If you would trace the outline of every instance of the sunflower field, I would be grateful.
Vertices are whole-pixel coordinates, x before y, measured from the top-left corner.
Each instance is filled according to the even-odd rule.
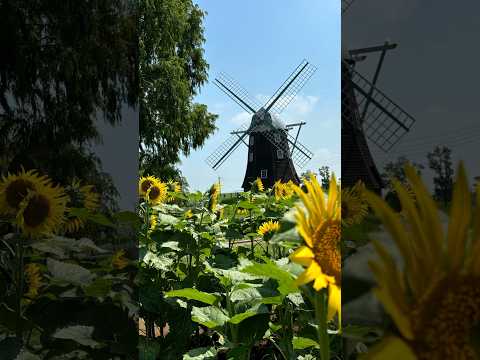
[[[265,189],[259,178],[253,183],[251,191],[223,198],[220,183],[213,184],[207,192],[183,193],[178,184],[163,182],[152,176],[141,178],[139,185],[141,220],[139,286],[140,291],[141,343],[140,355],[142,359],[320,359],[341,358],[341,229],[360,222],[368,209],[360,197],[360,187],[349,190],[353,218],[341,220],[341,189],[332,176],[329,189],[322,189],[316,178],[304,179],[301,186],[277,182],[272,189]]]
[[[4,175],[0,180],[0,226],[2,230],[0,241],[0,359],[111,359],[112,354],[119,357],[137,353],[137,332],[136,319],[138,308],[131,271],[136,271],[138,265],[127,254],[128,247],[121,248],[118,242],[121,238],[115,229],[119,227],[131,227],[129,246],[136,246],[134,227],[128,224],[137,217],[134,213],[119,213],[106,215],[100,212],[100,198],[91,185],[84,184],[77,180],[65,185],[56,184],[46,175],[34,170],[22,170],[17,173]]]

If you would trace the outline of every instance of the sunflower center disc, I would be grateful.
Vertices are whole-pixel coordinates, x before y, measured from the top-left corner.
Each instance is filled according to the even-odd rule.
[[[44,222],[47,218],[49,214],[50,210],[50,204],[49,200],[45,197],[41,195],[35,195],[29,202],[23,214],[24,220],[26,225],[30,227],[34,227],[38,226]]]
[[[152,181],[150,180],[144,180],[141,185],[141,188],[143,192],[147,192],[150,187],[151,187],[152,183]]]
[[[419,359],[423,360],[452,359],[477,359],[476,353],[472,343],[472,335],[480,324],[480,276],[459,276],[459,277],[442,280],[424,300],[420,302],[418,308],[413,312],[412,322],[415,336],[414,345]]]
[[[25,197],[28,193],[29,190],[34,190],[34,184],[29,181],[21,179],[17,179],[12,182],[6,189],[6,201],[10,207],[18,209],[21,202]]]
[[[340,225],[335,223],[323,223],[315,232],[313,238],[314,243],[313,246],[313,250],[315,257],[315,261],[319,264],[322,269],[323,273],[334,277],[337,284],[341,284],[341,255],[338,246],[341,234]]]
[[[160,194],[160,190],[155,186],[154,186],[150,188],[149,196],[150,200],[154,200],[158,198]]]

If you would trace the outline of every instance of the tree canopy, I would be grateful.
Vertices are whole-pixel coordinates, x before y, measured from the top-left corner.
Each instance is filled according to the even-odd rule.
[[[124,104],[136,105],[138,94],[137,64],[138,58],[136,24],[137,16],[134,4],[124,0],[91,1],[87,2],[69,1],[54,2],[34,0],[2,0],[0,4],[2,19],[0,23],[0,42],[3,46],[0,60],[0,151],[1,157],[0,172],[14,171],[21,165],[28,168],[37,168],[59,182],[74,177],[87,178],[105,184],[105,176],[99,172],[98,160],[88,148],[88,143],[99,138],[96,126],[97,117],[103,116],[105,120],[113,125],[121,120],[121,109]]]
[[[169,177],[177,173],[175,166],[180,160],[180,154],[188,155],[191,150],[201,147],[208,136],[214,132],[216,116],[208,112],[206,105],[194,103],[193,99],[207,79],[208,64],[204,58],[203,44],[205,40],[203,26],[204,12],[190,0],[140,0],[139,34],[139,75],[141,92],[140,99],[140,142],[139,146],[141,172],[158,174],[162,177]]]

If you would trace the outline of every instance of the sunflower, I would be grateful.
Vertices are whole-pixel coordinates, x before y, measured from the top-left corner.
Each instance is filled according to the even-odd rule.
[[[184,216],[187,220],[188,219],[193,217],[193,213],[191,209],[188,209],[188,210],[184,212]]]
[[[35,237],[56,231],[63,223],[68,197],[66,196],[63,188],[59,186],[53,186],[48,180],[47,183],[37,183],[34,191],[28,190],[27,196],[21,201],[16,218],[16,222],[25,235]]]
[[[48,177],[39,175],[36,170],[32,170],[26,171],[22,168],[21,172],[15,175],[9,174],[5,177],[4,175],[0,182],[0,214],[11,215],[16,215],[20,209],[20,205],[22,201],[27,195],[29,191],[35,191],[38,187],[47,186],[50,182]]]
[[[317,291],[328,287],[328,320],[332,319],[337,312],[340,316],[341,300],[341,255],[339,246],[341,234],[340,201],[338,194],[338,189],[334,176],[330,181],[328,199],[326,199],[323,191],[315,176],[304,181],[307,193],[295,184],[294,189],[301,200],[306,210],[297,205],[296,217],[297,223],[297,230],[304,240],[305,244],[296,250],[289,258],[293,261],[307,268],[296,280],[297,285],[303,285],[313,281],[313,288]]]
[[[263,192],[264,190],[264,186],[261,179],[259,178],[258,178],[253,182],[252,187],[252,191],[255,192]]]
[[[28,286],[28,289],[24,296],[32,300],[38,296],[40,287],[42,286],[41,279],[42,279],[39,265],[34,263],[30,263],[26,265],[24,270],[25,280]]]
[[[265,222],[258,228],[257,233],[263,237],[267,235],[270,235],[274,233],[279,231],[280,227],[278,221],[274,221],[270,220],[266,222]]]
[[[167,191],[170,193],[177,194],[181,192],[181,186],[178,182],[173,180],[169,180],[166,184],[167,186]],[[174,201],[176,196],[170,195],[167,197],[167,201],[170,202]]]
[[[364,187],[362,183],[358,182],[356,185],[350,188],[342,189],[341,194],[341,212],[342,226],[346,226],[346,227],[361,223],[362,221],[368,213],[368,204],[366,203],[362,193]]]
[[[65,189],[69,197],[69,201],[67,204],[68,208],[84,208],[91,212],[97,210],[100,205],[100,195],[94,191],[93,185],[81,185],[80,180],[73,180],[71,184]],[[75,232],[82,228],[85,224],[84,220],[68,212],[67,209],[67,218],[64,225],[65,231],[69,233]]]
[[[392,257],[381,243],[373,242],[381,261],[371,262],[370,265],[378,284],[375,294],[394,321],[398,330],[398,334],[389,336],[372,348],[367,357],[382,359],[393,358],[394,354],[400,359],[438,360],[443,359],[478,359],[478,354],[473,341],[473,334],[478,332],[480,324],[480,196],[478,191],[476,197],[476,215],[472,217],[472,208],[471,197],[463,164],[460,163],[454,188],[448,229],[445,233],[439,217],[439,210],[413,166],[407,165],[405,171],[415,193],[416,204],[412,199],[405,187],[397,181],[393,183],[405,214],[405,222],[388,206],[386,202],[371,192],[366,192],[367,200],[390,233],[403,258],[403,270],[399,269]],[[469,228],[473,218],[474,222],[473,231]]]
[[[164,202],[167,198],[167,185],[161,181],[157,181],[150,186],[146,193],[145,197],[151,204],[155,205]]]
[[[151,186],[160,182],[160,180],[153,176],[147,176],[145,177],[141,177],[139,181],[139,189],[138,189],[140,198],[141,197],[145,197],[147,193],[147,192]]]
[[[221,186],[219,182],[213,184],[209,190],[208,197],[209,195],[208,207],[207,205],[208,208],[211,212],[215,212],[218,203],[218,199],[220,195],[220,190]]]
[[[275,197],[277,201],[283,199],[289,199],[294,193],[294,186],[293,188],[294,183],[290,181],[286,183],[282,183],[281,180],[277,180],[274,184],[274,191]]]
[[[125,257],[125,250],[122,249],[118,251],[112,256],[111,264],[112,262],[112,267],[115,269],[120,270],[124,269],[129,264],[129,260]]]
[[[150,218],[150,223],[149,232],[151,232],[155,230],[157,226],[158,222],[158,216],[156,215],[151,215]]]

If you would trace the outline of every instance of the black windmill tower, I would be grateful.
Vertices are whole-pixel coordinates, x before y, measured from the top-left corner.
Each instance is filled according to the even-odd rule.
[[[294,164],[302,168],[312,157],[313,153],[298,141],[300,131],[305,122],[301,122],[284,125],[278,116],[294,98],[317,69],[304,59],[300,64],[266,103],[263,107],[255,101],[244,88],[226,74],[222,73],[213,81],[216,85],[246,111],[252,115],[251,124],[245,124],[235,131],[231,132],[231,136],[216,149],[205,161],[216,171],[242,143],[248,148],[247,167],[242,187],[245,191],[249,190],[253,181],[257,178],[261,178],[264,185],[271,188],[278,179],[285,183],[290,180],[298,184],[299,180]],[[288,133],[296,127],[297,131],[294,136]]]
[[[347,187],[353,186],[359,179],[371,190],[380,193],[383,186],[382,180],[369,149],[367,138],[384,152],[389,152],[413,126],[416,120],[375,86],[376,85],[385,56],[388,50],[396,49],[397,45],[387,41],[381,45],[345,51],[342,54],[341,74],[342,88],[342,117],[341,130],[342,186]],[[368,54],[379,53],[379,59],[371,82],[355,70],[355,64],[366,59]],[[354,0],[342,0],[342,16],[352,3]]]

